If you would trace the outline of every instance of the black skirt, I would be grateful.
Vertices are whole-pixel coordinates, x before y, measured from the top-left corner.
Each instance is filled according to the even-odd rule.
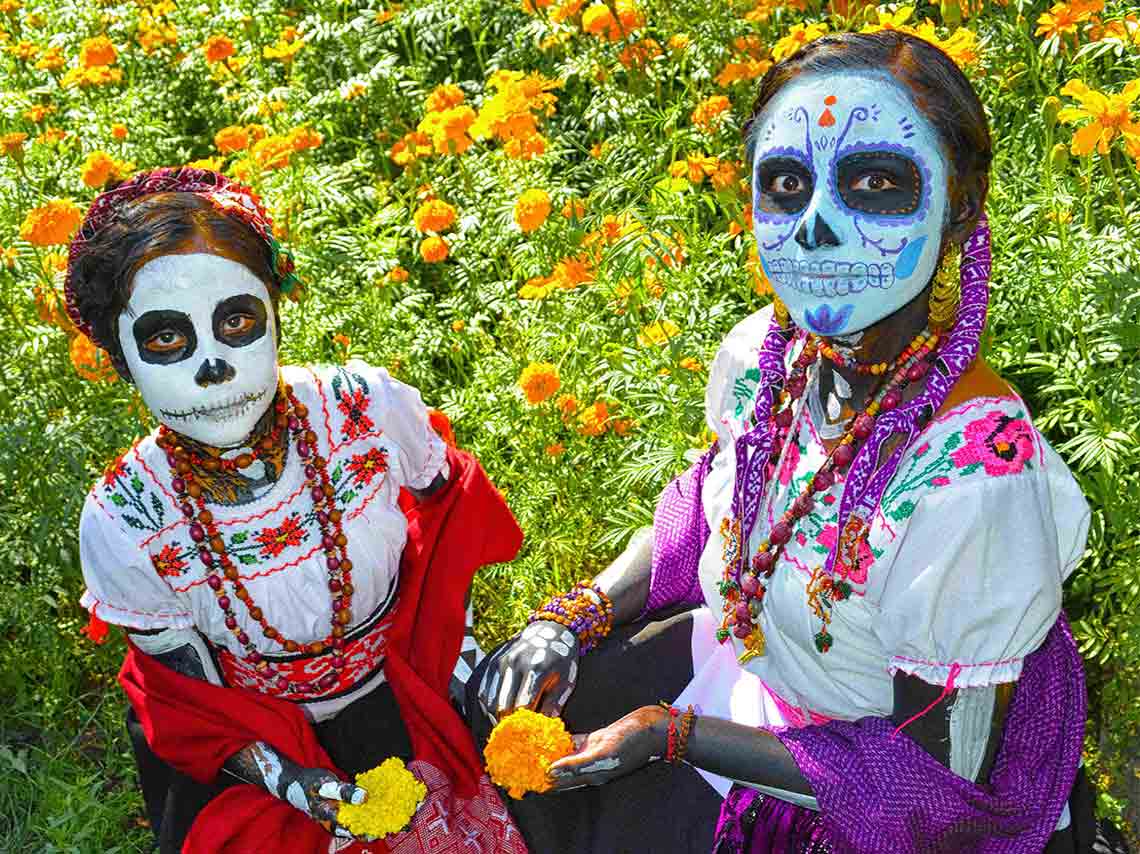
[[[656,762],[604,785],[546,794],[531,793],[518,800],[503,796],[532,852],[546,854],[565,852],[604,852],[608,854],[644,854],[662,852],[673,854],[710,854],[722,798],[691,766]],[[581,659],[577,685],[563,712],[563,718],[570,732],[584,733],[605,727],[638,707],[674,700],[692,679],[691,616],[687,611],[668,618],[631,624],[615,630],[598,648]],[[468,682],[467,704],[469,721],[481,751],[492,726],[480,709],[475,695],[489,655]]]
[[[391,687],[385,683],[350,704],[332,718],[312,725],[318,740],[338,768],[350,775],[367,771],[393,755],[410,762],[412,754],[411,744]],[[127,726],[135,756],[148,817],[156,838],[156,845],[161,854],[178,854],[195,818],[211,799],[231,785],[247,785],[222,772],[213,784],[200,784],[163,761],[151,751],[134,710],[128,707]]]

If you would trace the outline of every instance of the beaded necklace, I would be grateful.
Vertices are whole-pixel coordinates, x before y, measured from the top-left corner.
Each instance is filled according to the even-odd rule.
[[[269,622],[240,580],[239,572],[226,547],[194,470],[196,466],[207,470],[209,460],[187,450],[180,436],[163,425],[156,441],[163,449],[173,474],[172,485],[184,516],[190,521],[189,535],[198,548],[198,556],[206,570],[206,581],[225,617],[225,624],[245,651],[244,658],[265,676],[271,668],[239,625],[230,594],[242,602],[251,618],[259,624],[264,636],[276,642],[286,652],[330,656],[331,671],[315,683],[293,682],[281,675],[272,684],[281,693],[309,694],[334,688],[346,663],[342,653],[346,628],[352,617],[351,603],[354,590],[351,580],[352,563],[347,554],[347,539],[342,526],[342,511],[335,506],[335,491],[327,472],[327,462],[316,450],[317,437],[309,422],[307,407],[295,398],[292,386],[284,383],[276,400],[272,432],[254,445],[249,453],[219,463],[232,463],[235,468],[245,468],[270,449],[285,429],[291,434],[298,455],[304,465],[305,485],[309,488],[321,534],[332,600],[331,629],[325,639],[306,644],[287,638]]]
[[[896,367],[890,379],[883,381],[873,390],[870,403],[848,421],[843,435],[814,476],[771,529],[767,539],[761,543],[748,568],[743,569],[744,543],[740,518],[735,514],[722,520],[724,570],[718,589],[724,600],[722,622],[716,637],[723,643],[731,634],[744,642],[745,650],[738,659],[742,664],[765,653],[765,638],[758,623],[767,586],[760,580],[772,577],[785,545],[791,540],[796,524],[814,508],[814,494],[828,490],[854,459],[859,446],[871,436],[877,415],[898,408],[906,385],[923,380],[937,351],[940,336],[924,331],[892,362]],[[837,562],[835,575],[824,573],[822,565],[815,568],[807,587],[808,605],[823,625],[813,638],[818,651],[825,654],[834,642],[829,630],[832,603],[848,598],[852,589],[847,577],[858,568],[858,539],[864,532],[856,525],[845,528],[839,547],[850,562]],[[769,466],[777,464],[794,418],[794,402],[804,394],[807,368],[816,361],[825,344],[810,335],[774,405],[772,417],[775,437],[769,456]]]

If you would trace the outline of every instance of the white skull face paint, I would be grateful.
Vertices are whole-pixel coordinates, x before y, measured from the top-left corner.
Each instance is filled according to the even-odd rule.
[[[768,279],[798,325],[824,336],[848,335],[873,325],[908,303],[926,287],[937,265],[943,230],[948,221],[949,164],[936,130],[914,104],[907,89],[889,74],[867,71],[803,75],[785,84],[757,118],[752,166],[754,229],[760,259]]]
[[[243,443],[273,399],[278,378],[276,322],[268,290],[263,282],[241,263],[208,252],[159,256],[145,263],[134,276],[130,300],[118,321],[119,342],[131,375],[149,409],[160,422],[188,437],[216,447],[232,447]]]

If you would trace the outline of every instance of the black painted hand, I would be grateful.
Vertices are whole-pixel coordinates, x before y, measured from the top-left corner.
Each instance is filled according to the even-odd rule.
[[[487,664],[478,694],[480,705],[493,722],[522,706],[553,716],[559,715],[575,686],[578,668],[579,642],[575,634],[554,621],[538,621],[528,625],[518,637],[499,648]]]
[[[647,706],[634,711],[605,728],[588,734],[577,734],[573,736],[575,752],[551,765],[549,775],[554,790],[562,790],[589,785],[600,785],[641,768],[665,752],[664,730],[668,713],[659,707]]]

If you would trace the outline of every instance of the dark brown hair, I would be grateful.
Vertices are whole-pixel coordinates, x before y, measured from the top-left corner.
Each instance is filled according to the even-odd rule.
[[[242,264],[266,284],[275,304],[279,294],[277,278],[274,273],[269,245],[249,226],[217,211],[207,199],[191,192],[165,192],[144,196],[126,203],[113,221],[98,231],[74,261],[73,282],[76,309],[91,326],[93,341],[108,352],[116,369],[127,380],[129,375],[118,340],[117,321],[129,300],[134,276],[143,265],[155,257],[197,250],[211,252]]]
[[[751,117],[743,128],[748,161],[752,162],[755,146],[756,120],[765,106],[784,85],[804,73],[844,71],[884,71],[891,74],[909,89],[916,106],[931,123],[945,147],[953,165],[954,185],[959,191],[974,188],[979,214],[984,203],[992,157],[992,146],[988,123],[982,104],[969,81],[955,63],[942,51],[925,40],[901,32],[884,30],[872,34],[844,33],[829,35],[807,44],[790,57],[771,67],[762,79]]]

